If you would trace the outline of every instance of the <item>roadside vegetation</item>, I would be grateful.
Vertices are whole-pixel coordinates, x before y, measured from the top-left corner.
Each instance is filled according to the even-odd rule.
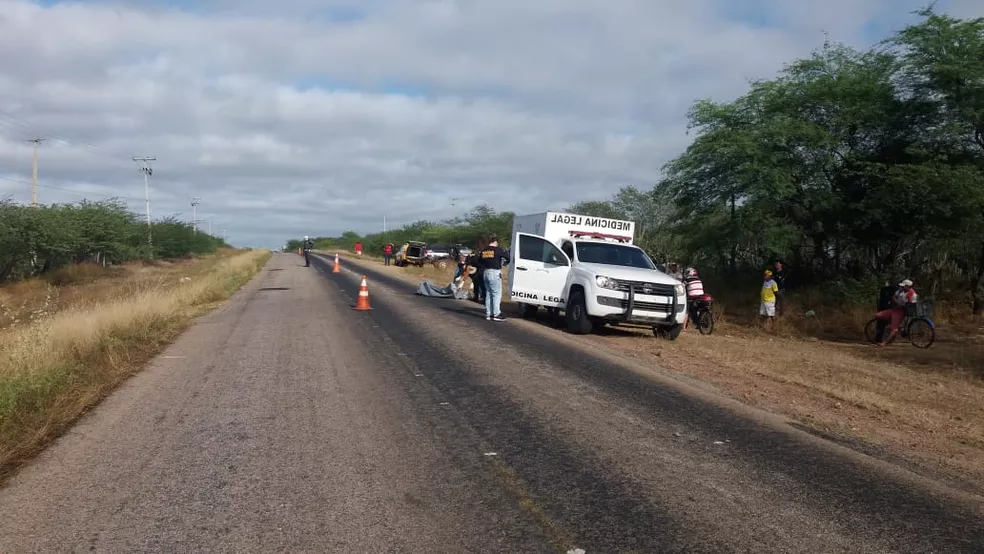
[[[36,276],[50,276],[63,268],[76,264],[92,264],[106,267],[135,260],[170,259],[210,253],[227,246],[221,239],[195,230],[191,224],[170,218],[153,221],[150,227],[152,247],[148,243],[148,224],[139,216],[129,211],[124,203],[114,200],[33,207],[14,203],[0,198],[0,284]]]
[[[222,249],[212,254],[180,259],[137,261],[107,267],[94,263],[67,265],[45,274],[0,287],[0,477],[27,459],[169,343],[195,317],[217,306],[257,273],[271,254],[267,251],[245,251]]]
[[[652,335],[615,327],[588,339],[611,349],[702,380],[747,403],[783,414],[809,427],[885,455],[984,483],[984,242],[984,19],[962,20],[926,10],[920,20],[867,51],[827,43],[808,58],[790,63],[775,78],[753,82],[746,94],[730,102],[697,101],[689,114],[694,141],[684,153],[669,162],[653,188],[624,187],[609,198],[571,205],[570,212],[637,221],[636,240],[657,262],[696,266],[715,301],[716,327],[711,337],[688,332],[675,342],[653,340]],[[877,350],[864,342],[863,324],[874,315],[878,288],[885,279],[895,283],[911,277],[922,299],[934,301],[937,342],[924,351],[899,340],[893,347]],[[349,251],[360,240],[368,254],[379,254],[385,242],[419,241],[473,245],[479,235],[493,233],[506,240],[515,214],[480,206],[461,219],[438,222],[416,222],[397,230],[360,236],[353,232],[315,240],[317,249]],[[784,261],[788,275],[787,304],[772,333],[759,329],[756,318],[762,270]],[[445,285],[451,273],[433,268],[392,268],[386,270],[415,282],[427,277]]]

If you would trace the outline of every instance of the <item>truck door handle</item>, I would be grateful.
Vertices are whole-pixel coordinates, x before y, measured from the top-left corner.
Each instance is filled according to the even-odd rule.
[[[522,271],[527,271],[528,269],[529,268],[517,266],[516,269]]]

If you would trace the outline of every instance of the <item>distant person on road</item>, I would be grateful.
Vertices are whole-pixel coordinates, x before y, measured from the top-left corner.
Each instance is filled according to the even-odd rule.
[[[391,260],[393,253],[394,249],[394,245],[392,243],[388,243],[383,247],[384,263],[385,266],[391,266]]]
[[[764,271],[764,279],[760,294],[761,301],[759,314],[762,319],[763,326],[767,326],[774,329],[774,320],[776,311],[776,294],[779,289],[777,284],[773,278],[773,272],[768,269]]]
[[[355,253],[357,257],[361,257],[362,255],[363,247],[361,242],[356,242],[354,247]]]
[[[506,321],[501,312],[502,280],[501,270],[503,266],[508,264],[510,260],[510,252],[499,246],[497,237],[491,236],[486,247],[479,252],[478,261],[483,270],[483,277],[485,288],[486,319],[490,321]]]
[[[307,236],[305,236],[302,245],[303,254],[305,262],[305,267],[310,267],[310,252],[313,248],[314,245],[312,240]]]

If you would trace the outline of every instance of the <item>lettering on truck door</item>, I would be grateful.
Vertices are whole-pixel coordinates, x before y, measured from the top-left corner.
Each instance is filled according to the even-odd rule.
[[[570,268],[570,260],[560,249],[542,237],[523,233],[517,233],[514,281],[510,287],[513,301],[543,306],[564,308],[566,304],[565,289]]]

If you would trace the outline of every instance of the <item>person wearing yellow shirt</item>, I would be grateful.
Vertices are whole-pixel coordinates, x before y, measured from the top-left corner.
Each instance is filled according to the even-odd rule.
[[[769,270],[765,270],[763,284],[761,290],[761,301],[759,314],[762,319],[763,326],[767,323],[769,327],[774,327],[774,321],[776,310],[776,299],[779,288],[777,283],[773,278],[773,273]]]

